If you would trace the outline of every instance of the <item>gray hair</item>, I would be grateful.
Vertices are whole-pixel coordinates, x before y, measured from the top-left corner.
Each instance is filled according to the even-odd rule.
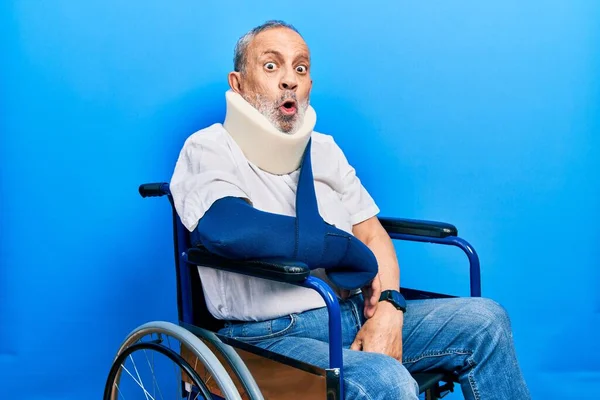
[[[250,43],[258,34],[264,31],[275,28],[287,28],[292,30],[300,35],[299,31],[292,25],[280,20],[270,20],[254,28],[245,34],[237,41],[234,52],[234,70],[237,72],[245,72],[247,61],[247,51]]]

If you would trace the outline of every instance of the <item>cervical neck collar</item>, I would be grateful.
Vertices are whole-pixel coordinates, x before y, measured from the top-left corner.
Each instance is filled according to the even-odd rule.
[[[225,120],[223,126],[239,146],[248,160],[261,169],[272,174],[281,175],[288,174],[296,170],[300,167],[304,151],[316,123],[316,114],[313,108],[309,105],[305,113],[302,126],[293,134],[287,134],[280,131],[263,115],[240,95],[230,90],[226,94],[226,102],[227,108]]]

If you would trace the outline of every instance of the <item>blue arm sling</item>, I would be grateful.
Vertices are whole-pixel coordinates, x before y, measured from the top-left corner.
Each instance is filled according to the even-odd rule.
[[[312,141],[309,140],[303,157],[296,196],[296,218],[257,210],[241,198],[225,197],[215,202],[200,220],[197,227],[192,233],[192,241],[194,245],[201,244],[214,254],[236,260],[278,258],[293,259],[306,263],[310,269],[324,268],[329,279],[339,288],[351,290],[364,286],[374,278],[378,270],[377,260],[369,248],[352,235],[325,222],[319,214],[312,171],[310,150]]]

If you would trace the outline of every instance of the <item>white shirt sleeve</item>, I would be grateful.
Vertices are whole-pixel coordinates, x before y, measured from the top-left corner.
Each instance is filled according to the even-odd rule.
[[[341,179],[341,186],[340,190],[342,202],[350,216],[351,224],[355,225],[377,215],[380,210],[371,196],[363,185],[358,177],[354,168],[349,163],[341,148],[334,142],[334,147],[338,163],[338,167]]]
[[[248,191],[244,186],[242,178],[227,143],[209,132],[198,132],[189,137],[182,148],[171,179],[170,186],[175,208],[183,224],[189,231],[193,231],[202,217],[215,201],[225,197],[239,197],[250,201]]]

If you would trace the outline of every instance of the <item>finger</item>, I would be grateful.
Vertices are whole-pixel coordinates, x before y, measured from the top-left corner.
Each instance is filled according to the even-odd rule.
[[[365,297],[364,300],[364,305],[367,306],[373,306],[376,302],[373,301],[374,297],[372,295],[368,297]]]
[[[377,304],[381,295],[382,289],[381,291],[382,285],[380,280],[378,276],[371,287],[371,296],[372,304],[375,305]]]
[[[366,319],[372,318],[375,313],[377,308],[377,304],[373,305],[366,303],[365,304],[364,311],[364,315]]]
[[[376,299],[378,300],[381,294],[382,290],[382,284],[380,279],[378,275],[375,280],[375,281],[371,287],[373,292],[374,297],[378,298]]]
[[[372,308],[373,308],[368,301],[366,301],[364,302],[363,313],[365,318],[368,319],[372,317],[373,313]]]
[[[371,293],[369,300],[369,303],[374,306],[375,305],[378,303],[380,295],[381,294],[376,292],[378,291],[372,290]]]
[[[370,318],[374,315],[379,301],[379,297],[374,290],[378,285],[378,279],[376,278],[371,282],[371,286],[365,288],[364,301],[364,308],[363,312],[366,319]]]
[[[378,298],[372,296],[364,302],[364,314],[367,319],[372,317],[375,313],[377,308],[378,302]]]

